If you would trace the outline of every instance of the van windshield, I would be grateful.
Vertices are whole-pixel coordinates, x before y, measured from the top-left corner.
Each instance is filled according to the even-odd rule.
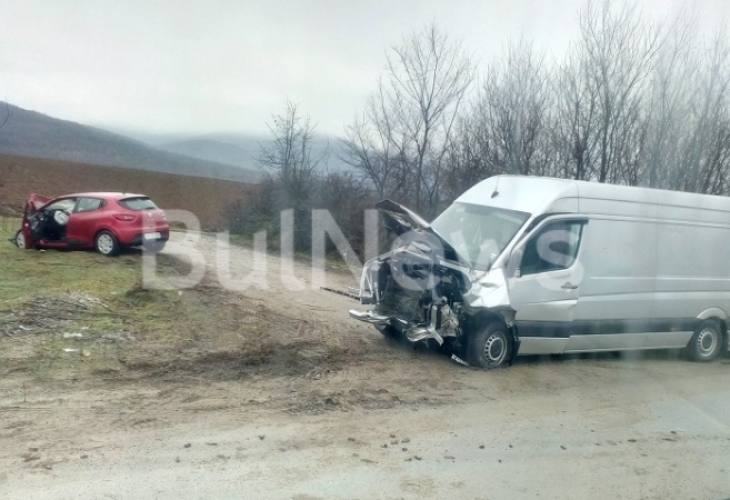
[[[431,227],[435,231],[454,248],[456,252],[469,262],[475,270],[487,270],[529,217],[527,213],[492,207],[460,203],[453,203],[432,222]]]

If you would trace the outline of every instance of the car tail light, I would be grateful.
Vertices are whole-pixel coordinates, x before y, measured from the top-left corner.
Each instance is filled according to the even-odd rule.
[[[135,215],[127,214],[114,214],[113,216],[116,220],[128,222],[134,221],[137,217]]]

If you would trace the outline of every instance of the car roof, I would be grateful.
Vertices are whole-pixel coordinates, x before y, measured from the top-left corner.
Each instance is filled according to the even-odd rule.
[[[81,193],[75,193],[56,197],[56,199],[60,198],[83,197],[94,198],[113,199],[117,200],[119,199],[141,197],[147,198],[147,196],[143,194],[133,193],[111,192],[85,192]]]

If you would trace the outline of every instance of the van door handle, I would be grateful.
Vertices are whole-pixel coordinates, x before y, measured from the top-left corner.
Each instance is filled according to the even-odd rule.
[[[568,290],[573,290],[578,288],[578,285],[574,285],[569,282],[565,282],[561,287],[561,289]]]

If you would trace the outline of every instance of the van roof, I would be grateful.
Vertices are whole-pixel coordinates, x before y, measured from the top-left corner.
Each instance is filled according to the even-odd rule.
[[[536,214],[554,211],[553,207],[560,201],[572,200],[576,202],[576,211],[580,211],[580,200],[601,200],[626,202],[636,204],[721,211],[730,213],[730,198],[726,197],[638,187],[543,177],[500,175],[486,179],[475,185],[460,196],[456,201],[473,204],[493,206]]]

